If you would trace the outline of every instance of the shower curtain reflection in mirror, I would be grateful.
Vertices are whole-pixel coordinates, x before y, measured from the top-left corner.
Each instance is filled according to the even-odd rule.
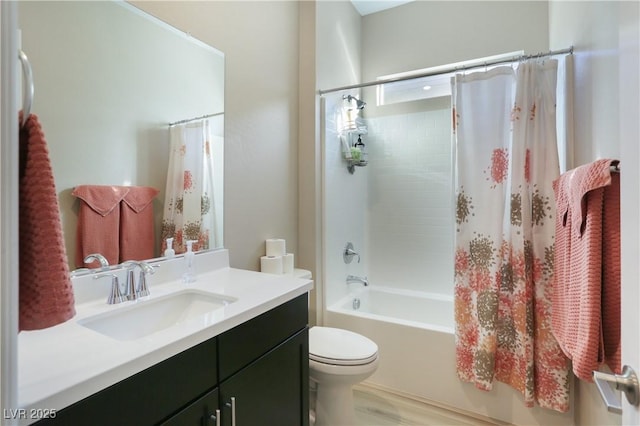
[[[217,117],[170,126],[170,153],[165,196],[165,202],[162,226],[162,240],[161,253],[166,250],[166,238],[174,238],[173,247],[176,253],[183,253],[186,249],[186,241],[194,239],[194,250],[202,250],[221,246],[221,228],[216,221],[215,174],[216,176],[214,157],[221,154],[222,138],[221,133],[213,129],[217,121],[222,122],[222,118]]]

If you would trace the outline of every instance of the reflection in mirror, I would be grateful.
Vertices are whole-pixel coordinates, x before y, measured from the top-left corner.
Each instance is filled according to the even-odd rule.
[[[155,188],[158,192],[151,202],[154,240],[152,257],[161,255],[163,240],[161,233],[170,150],[170,123],[201,116],[215,114],[209,121],[213,143],[213,200],[215,223],[212,227],[209,248],[222,247],[223,175],[224,56],[221,52],[150,16],[127,3],[110,1],[90,2],[39,1],[19,3],[18,11],[23,50],[28,54],[34,73],[35,94],[32,110],[40,119],[49,149],[60,205],[67,256],[72,270],[81,265],[76,264],[78,218],[80,207],[79,200],[71,194],[74,189],[83,185]],[[129,259],[118,258],[118,263]]]
[[[217,135],[215,127],[220,124],[220,118],[217,114],[210,117],[187,120],[171,124],[170,139],[170,154],[162,229],[162,251],[166,250],[168,241],[175,253],[185,253],[188,240],[194,242],[192,247],[195,251],[220,246],[218,239],[222,233],[222,229],[218,228],[219,223],[215,217],[222,212],[216,211],[220,194],[216,192],[216,181],[221,178],[216,176],[215,158],[222,158],[222,137]]]

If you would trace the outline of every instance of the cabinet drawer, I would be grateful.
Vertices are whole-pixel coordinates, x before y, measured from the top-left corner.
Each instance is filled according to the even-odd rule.
[[[217,385],[216,359],[217,341],[213,338],[176,355],[59,411],[55,418],[42,420],[37,424],[50,425],[67,425],[72,426],[81,425],[104,426],[123,425],[148,425],[155,424],[175,413],[178,408],[187,405],[197,396],[202,395]]]
[[[306,293],[232,329],[224,333],[218,337],[219,345],[219,379],[222,381],[264,354],[288,338],[307,326],[308,320],[308,297]]]

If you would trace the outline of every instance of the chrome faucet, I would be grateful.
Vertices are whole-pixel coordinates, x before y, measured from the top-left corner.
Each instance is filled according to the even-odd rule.
[[[128,300],[135,300],[139,297],[149,296],[150,292],[147,285],[146,276],[155,272],[154,267],[143,261],[126,261],[121,265],[127,267],[126,291],[125,295]],[[135,284],[134,268],[140,267],[140,272],[137,287]]]
[[[109,263],[108,261],[102,254],[98,253],[94,253],[87,255],[83,260],[85,264],[91,263],[94,261],[98,261],[100,264],[100,269],[104,271],[109,270]]]
[[[346,279],[346,284],[348,285],[354,283],[360,283],[364,285],[364,286],[368,286],[369,285],[367,277],[363,277],[352,275],[348,275]]]
[[[155,273],[154,267],[145,262],[128,261],[120,265],[127,268],[126,272],[127,276],[125,291],[123,292],[120,286],[120,282],[118,276],[113,273],[100,273],[93,276],[94,279],[100,279],[106,277],[111,277],[111,287],[107,302],[109,304],[117,304],[129,300],[135,300],[139,297],[147,296],[150,294],[146,280],[146,275]],[[134,269],[138,267],[141,269],[137,287],[135,284]]]

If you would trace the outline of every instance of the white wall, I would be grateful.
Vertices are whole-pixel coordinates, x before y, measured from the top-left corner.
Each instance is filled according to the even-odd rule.
[[[441,65],[523,49],[530,54],[548,50],[547,2],[541,1],[417,1],[408,4],[363,17],[362,52],[362,76],[365,81],[372,81],[378,76]]]
[[[620,142],[621,126],[637,125],[638,120],[637,111],[637,83],[619,81],[621,44],[625,42],[623,22],[635,24],[636,32],[639,24],[638,5],[622,8],[622,2],[604,1],[581,1],[577,2],[551,1],[549,10],[550,47],[554,49],[571,44],[575,46],[575,102],[574,121],[575,143],[575,167],[600,158],[620,158],[621,147]],[[576,425],[621,425],[621,416],[607,412],[594,384],[578,381],[576,388]],[[635,88],[635,111],[620,111],[621,92]],[[638,78],[638,64],[635,63],[635,78]],[[637,44],[637,34],[636,41],[628,40]]]
[[[333,93],[325,96],[325,110],[329,113],[324,123],[322,143],[323,167],[323,248],[324,274],[322,283],[324,292],[325,303],[330,304],[347,293],[346,276],[350,274],[364,275],[364,264],[357,264],[355,260],[349,266],[344,263],[342,256],[346,243],[350,241],[363,256],[364,242],[364,187],[366,168],[359,168],[353,176],[348,173],[346,163],[342,160],[334,113],[342,101],[342,93]],[[361,17],[350,3],[345,1],[329,2],[316,2],[317,19],[316,30],[317,89],[327,89],[361,82],[360,54],[361,50]]]
[[[637,285],[640,274],[640,265],[638,261],[640,255],[640,171],[637,166],[640,162],[640,123],[637,119],[640,115],[640,2],[625,2],[620,4],[619,13],[619,83],[620,101],[619,105],[620,149],[620,158],[632,167],[626,167],[621,176],[621,185],[622,283],[621,297],[622,301],[622,357],[623,363],[637,368],[640,363],[640,335],[637,330],[640,323],[640,313],[638,309],[640,302],[640,290]],[[640,424],[640,407],[632,407],[624,401],[622,424]]]
[[[322,282],[322,254],[321,239],[322,201],[320,192],[321,170],[320,123],[316,118],[320,107],[316,91],[316,2],[300,2],[299,7],[299,80],[298,84],[299,94],[298,170],[298,237],[297,264],[311,271],[315,283]],[[322,286],[315,285],[310,293],[309,306],[309,324],[314,325],[321,321],[322,313]]]
[[[618,158],[620,153],[618,120],[619,114],[619,84],[618,47],[619,3],[614,1],[579,1],[575,2],[551,1],[549,15],[550,31],[550,46],[555,49],[562,45],[572,44],[575,48],[575,108],[574,112],[575,166],[581,165],[599,158]]]
[[[233,267],[255,270],[259,270],[259,257],[265,253],[264,239],[273,237],[286,238],[288,252],[297,253],[298,182],[298,72],[299,6],[298,2],[258,1],[157,2],[135,1],[135,5],[155,16],[221,50],[225,55],[225,246],[230,250],[230,262]],[[313,265],[297,265],[311,269]]]
[[[316,73],[317,77],[316,82],[318,89],[327,89],[361,82],[361,17],[349,2],[344,1],[320,1],[316,3]]]

